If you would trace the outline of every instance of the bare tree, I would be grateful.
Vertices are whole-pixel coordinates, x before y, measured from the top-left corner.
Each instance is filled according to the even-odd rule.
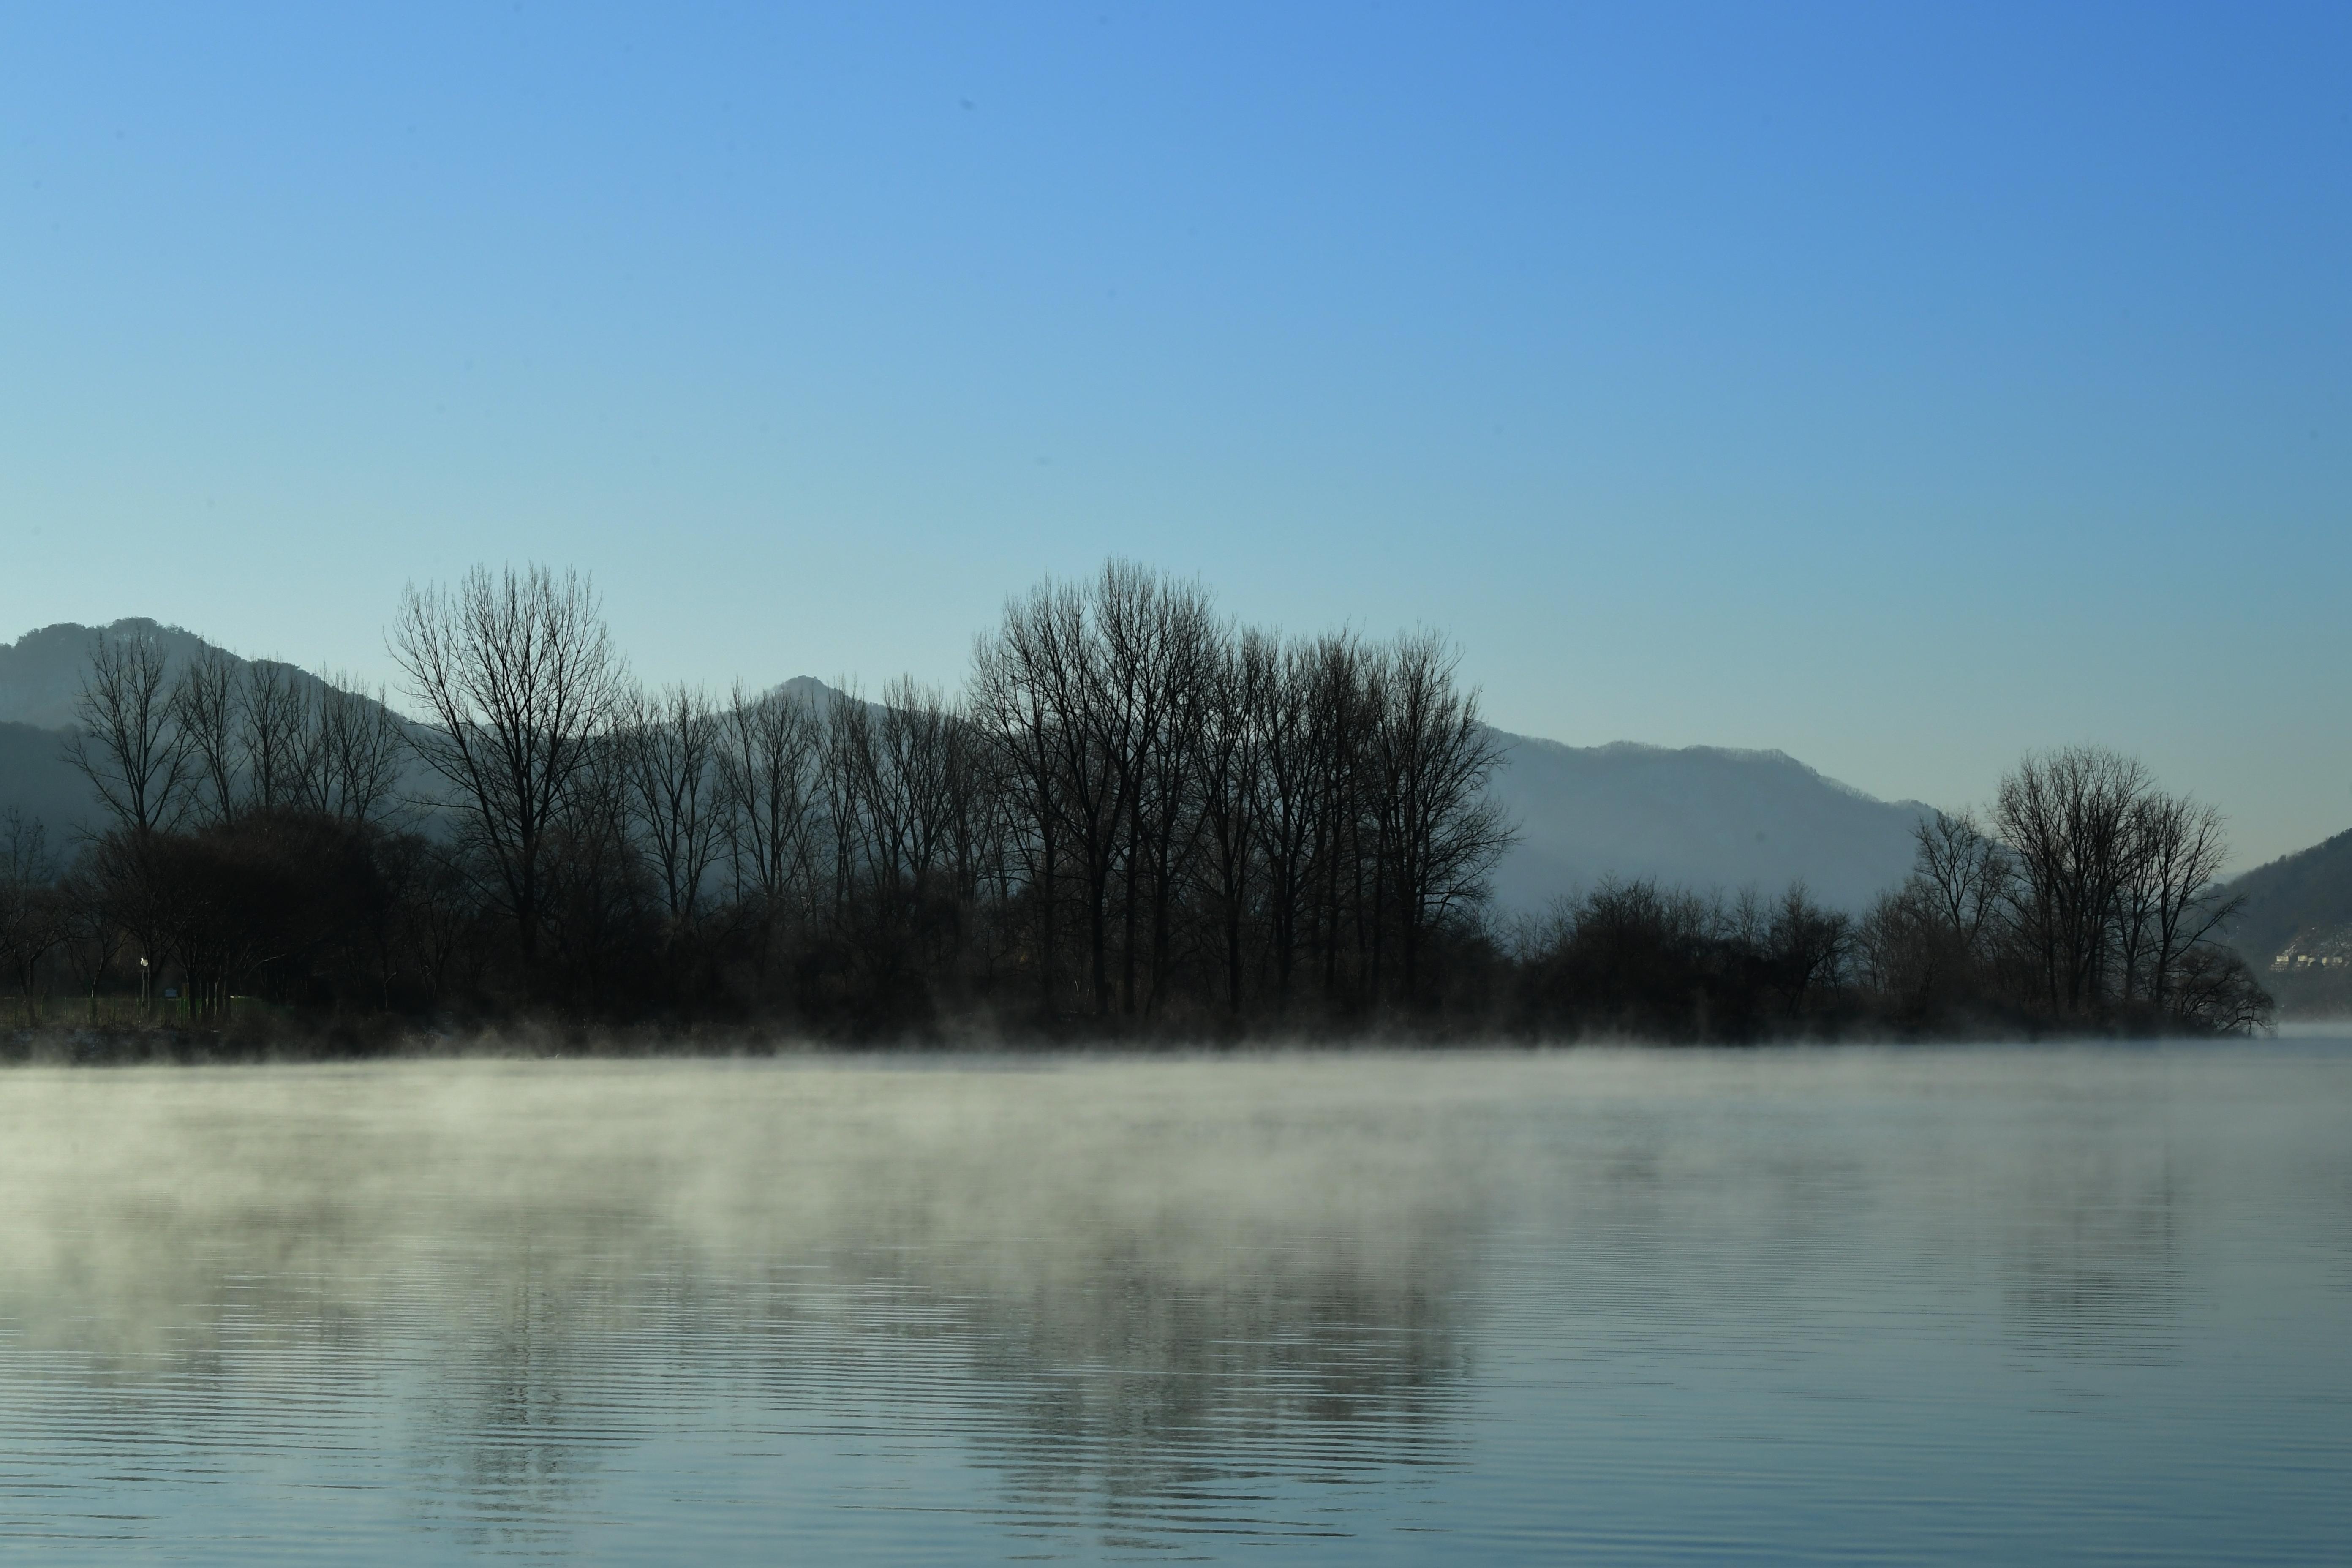
[[[626,738],[609,723],[588,740],[585,759],[567,786],[561,813],[552,820],[544,867],[545,923],[554,970],[571,1004],[593,1010],[609,1005],[645,947],[644,937],[661,938],[660,899],[635,838]],[[676,949],[661,955],[674,963]]]
[[[1915,876],[1880,897],[1856,929],[1855,939],[1865,988],[1887,998],[1901,998],[1914,1013],[1925,1010],[1946,977],[1948,954],[1958,949],[1943,911],[1936,905],[1923,878]]]
[[[1200,837],[1204,861],[1194,874],[1214,905],[1224,973],[1225,1008],[1234,1019],[1243,1015],[1244,978],[1244,932],[1256,880],[1257,805],[1262,796],[1266,731],[1279,678],[1279,647],[1273,637],[1252,628],[1213,648],[1204,673],[1199,749]]]
[[[12,807],[0,814],[0,963],[16,977],[28,1026],[39,1023],[39,973],[46,957],[68,939],[64,913],[55,885],[55,868],[48,855],[45,825]]]
[[[1484,900],[1492,868],[1517,835],[1485,787],[1505,759],[1501,744],[1479,719],[1477,692],[1459,690],[1454,677],[1459,656],[1433,633],[1402,637],[1381,665],[1369,746],[1382,854],[1399,900],[1405,996],[1409,1004],[1420,1001],[1420,957],[1431,925],[1460,908]]]
[[[1360,985],[1377,986],[1383,889],[1378,872],[1377,823],[1368,821],[1366,753],[1380,709],[1375,658],[1351,631],[1324,634],[1301,648],[1296,677],[1304,686],[1309,815],[1309,932],[1320,957],[1322,994],[1327,1008],[1342,1002],[1343,961],[1352,938],[1352,969]],[[1367,846],[1368,827],[1376,842]]]
[[[275,660],[257,660],[246,667],[237,714],[249,792],[254,805],[266,814],[301,805],[320,793],[315,776],[323,760],[310,700],[300,672]]]
[[[1963,955],[1973,959],[1980,954],[1990,925],[2004,904],[2012,870],[2009,853],[1996,841],[1987,837],[1969,810],[1949,815],[1938,809],[1915,824],[1916,876],[1936,914]]]
[[[719,728],[717,760],[727,811],[725,824],[737,899],[751,899],[764,924],[803,901],[807,883],[821,727],[812,705],[781,691],[750,699],[738,686]]]
[[[189,660],[173,689],[172,706],[184,749],[194,767],[196,808],[203,819],[215,824],[227,822],[239,812],[247,769],[240,750],[236,715],[244,701],[243,682],[237,660],[221,649],[207,647]]]
[[[410,967],[427,995],[440,1003],[478,985],[488,957],[478,938],[483,900],[464,859],[449,847],[412,834],[391,838],[388,874],[399,891],[384,937],[389,952],[381,959],[380,982],[387,991],[396,966]]]
[[[719,718],[707,693],[677,684],[657,694],[635,693],[625,702],[622,723],[623,760],[634,812],[662,891],[672,942],[698,917],[706,880],[718,854],[722,830],[721,781],[718,766]]]
[[[1010,899],[1013,873],[1008,852],[1006,803],[999,792],[991,752],[967,703],[959,702],[946,711],[944,729],[948,800],[949,855],[956,897],[968,902],[981,899],[984,888],[992,889],[1000,898]]]
[[[1061,794],[1067,731],[1074,723],[1076,679],[1069,666],[1074,632],[1066,591],[1046,584],[1024,600],[1008,600],[1000,631],[976,639],[970,690],[971,709],[1004,798],[1013,804],[1011,836],[1037,934],[1034,956],[1042,1014],[1050,1017],[1056,1008],[1059,879],[1063,849]]]
[[[2019,869],[2012,902],[2021,934],[2032,952],[2047,1005],[2064,1016],[2101,1007],[2115,949],[2116,901],[2131,872],[2135,814],[2150,781],[2138,761],[2100,748],[2079,746],[2029,756],[2000,783],[1993,819]]]
[[[1205,590],[1126,563],[1108,566],[1096,593],[1107,706],[1120,715],[1113,733],[1126,742],[1118,755],[1127,808],[1121,983],[1121,1009],[1131,1016],[1138,1009],[1139,927],[1148,908],[1151,984],[1146,1011],[1155,1011],[1165,995],[1171,956],[1171,910],[1180,866],[1199,829],[1195,773],[1214,655],[1223,637]]]
[[[2217,882],[2228,853],[2219,812],[2186,798],[2158,794],[2142,802],[2134,881],[2137,903],[2147,912],[2152,950],[2148,955],[2147,999],[2161,1011],[2174,1007],[2174,977],[2186,956],[2205,944],[2243,907],[2243,897],[2226,894]]]
[[[410,587],[404,594],[390,647],[431,721],[413,735],[420,758],[452,788],[453,803],[495,869],[500,905],[516,930],[527,977],[535,974],[540,954],[549,842],[572,806],[573,787],[594,761],[622,693],[620,667],[590,583],[569,571],[560,577],[535,564],[521,571],[474,568],[454,592]]]
[[[381,686],[372,691],[345,677],[331,674],[308,711],[308,733],[295,745],[290,777],[299,786],[298,799],[311,808],[357,825],[381,821],[394,809],[404,759],[411,743],[399,717],[390,709]]]
[[[1114,557],[1076,596],[1078,614],[1070,644],[1078,693],[1063,789],[1074,843],[1081,857],[1097,1016],[1111,1012],[1114,984],[1110,966],[1114,879],[1124,869],[1118,990],[1121,1012],[1135,1012],[1139,875],[1134,813],[1162,696],[1153,677],[1152,633],[1160,582],[1147,568]]]
[[[889,881],[920,887],[946,868],[951,855],[959,793],[956,734],[959,720],[939,691],[904,677],[887,687],[872,728],[872,745],[863,759],[876,864]]]
[[[1855,946],[1855,925],[1851,916],[1812,902],[1801,879],[1790,884],[1769,919],[1765,940],[1791,1016],[1802,1018],[1814,994],[1840,984]]]
[[[16,888],[48,885],[54,879],[55,868],[47,848],[47,826],[39,819],[26,817],[19,808],[12,806],[0,813],[0,886]]]
[[[1112,1006],[1109,892],[1123,847],[1134,711],[1106,670],[1088,589],[1049,580],[1008,605],[997,637],[980,647],[974,676],[975,710],[986,715],[1037,815],[1031,868],[1040,897],[1042,981],[1051,1007],[1055,907],[1063,857],[1070,858],[1086,914],[1088,989],[1097,1016],[1108,1016]]]
[[[2170,1015],[2221,1033],[2246,1034],[2271,1023],[2273,1004],[2236,953],[2219,943],[2205,943],[2187,949],[2175,963],[2168,995]]]
[[[58,886],[61,945],[71,971],[87,994],[89,1023],[99,1023],[98,993],[105,976],[129,939],[129,932],[108,899],[106,881],[91,866],[78,866]]]
[[[829,918],[837,929],[846,923],[861,877],[867,871],[871,847],[868,783],[876,772],[873,714],[852,683],[842,699],[829,703],[824,710],[819,793],[823,806],[823,823],[830,852]]]
[[[90,675],[74,704],[75,725],[65,742],[65,757],[88,778],[105,806],[123,827],[138,835],[171,828],[184,816],[194,772],[167,689],[165,653],[151,636],[136,631],[122,636],[100,631],[93,643]]]
[[[1257,719],[1261,759],[1251,810],[1265,875],[1265,901],[1278,1010],[1286,1011],[1291,1000],[1295,971],[1306,942],[1302,925],[1311,921],[1312,889],[1322,863],[1329,806],[1330,771],[1324,759],[1328,724],[1318,699],[1323,689],[1320,645],[1274,646],[1269,638],[1265,688]]]

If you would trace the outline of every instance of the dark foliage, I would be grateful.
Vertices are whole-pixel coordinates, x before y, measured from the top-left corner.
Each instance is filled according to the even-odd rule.
[[[232,1034],[267,1026],[359,1042],[423,1026],[628,1028],[689,1041],[717,1031],[877,1042],[1346,1036],[1727,1040],[1966,1029],[2251,1028],[2268,1001],[2213,937],[2230,909],[2211,888],[2220,839],[2212,814],[2159,794],[2128,761],[2086,751],[2029,760],[2004,785],[1990,832],[1963,816],[1922,824],[1917,873],[1859,921],[1806,896],[1709,898],[1642,882],[1608,883],[1507,937],[1486,913],[1487,875],[1511,837],[1485,787],[1500,757],[1440,639],[1284,638],[1223,623],[1197,587],[1116,562],[1086,584],[1047,583],[1009,605],[960,701],[902,680],[871,702],[818,689],[732,696],[628,690],[585,584],[541,572],[472,576],[452,595],[410,595],[394,640],[430,721],[407,739],[446,790],[429,814],[392,798],[394,723],[214,661],[165,690],[152,649],[100,647],[75,756],[104,788],[117,821],[59,876],[36,827],[11,823],[0,886],[0,965],[32,1021],[134,1019]]]

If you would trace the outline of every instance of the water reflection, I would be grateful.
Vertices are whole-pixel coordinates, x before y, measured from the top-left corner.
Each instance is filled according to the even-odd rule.
[[[1109,1104],[1064,1074],[923,1075],[616,1068],[576,1077],[515,1068],[445,1072],[19,1078],[5,1174],[11,1201],[0,1311],[16,1378],[49,1385],[37,1440],[139,1458],[164,1481],[195,1482],[205,1433],[261,1448],[366,1450],[392,1430],[420,1518],[471,1545],[543,1546],[575,1531],[616,1457],[710,1421],[855,1436],[899,1423],[952,1435],[1015,1527],[1079,1523],[1110,1531],[1294,1531],[1313,1527],[1280,1505],[1283,1486],[1444,1459],[1465,1355],[1457,1310],[1473,1226],[1459,1189],[1384,1152],[1392,1123],[1303,1130],[1212,1108]]]
[[[2181,1178],[2166,1150],[2127,1151],[2103,1149],[2041,1151],[2030,1165],[2007,1242],[2005,1308],[2015,1331],[2038,1348],[2074,1356],[2168,1360],[2177,1352],[2177,1334],[2187,1302],[2181,1248]]]
[[[1451,1293],[1457,1259],[1441,1255],[1439,1237],[1425,1237],[1402,1272],[1369,1272],[1344,1250],[1239,1258],[1231,1282],[1171,1289],[1146,1253],[1125,1247],[1100,1259],[1095,1287],[1073,1300],[1044,1294],[987,1303],[972,1325],[973,1372],[997,1393],[980,1453],[1020,1505],[1177,1530],[1297,1531],[1304,1523],[1266,1518],[1258,1477],[1276,1469],[1326,1484],[1400,1465],[1445,1463],[1457,1445],[1446,1421],[1456,1410],[1465,1356]]]
[[[407,1563],[509,1554],[649,1562],[865,1554],[898,1562],[1069,1555],[1510,1561],[1580,1554],[1687,1561],[1815,1555],[2313,1561],[2352,1541],[2352,1502],[2316,1480],[2352,1461],[2352,1376],[2339,1328],[2352,1300],[2351,1057],[1860,1052],[1034,1065],[441,1066],[351,1071],[0,1074],[0,1539],[48,1556]]]

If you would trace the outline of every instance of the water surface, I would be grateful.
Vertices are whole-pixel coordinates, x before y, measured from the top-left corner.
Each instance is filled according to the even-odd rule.
[[[608,1562],[1103,1560],[1301,1562],[2298,1562],[2352,1559],[2352,1047],[2308,1040],[2223,1047],[1322,1057],[1248,1060],[537,1064],[0,1074],[0,1552],[44,1561],[432,1563],[533,1556]]]

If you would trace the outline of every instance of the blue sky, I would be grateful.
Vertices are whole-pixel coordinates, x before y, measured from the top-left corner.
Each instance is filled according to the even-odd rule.
[[[0,629],[152,614],[249,652],[384,674],[381,633],[403,584],[526,558],[591,570],[637,669],[650,679],[915,675],[952,683],[1006,594],[1119,552],[1202,577],[1234,614],[1289,626],[1445,627],[1499,724],[1566,741],[1777,746],[1878,795],[1971,802],[2026,748],[2081,740],[2122,746],[2231,814],[2243,861],[2352,826],[2352,8],[2333,6],[1144,5],[23,7],[0,13]]]

